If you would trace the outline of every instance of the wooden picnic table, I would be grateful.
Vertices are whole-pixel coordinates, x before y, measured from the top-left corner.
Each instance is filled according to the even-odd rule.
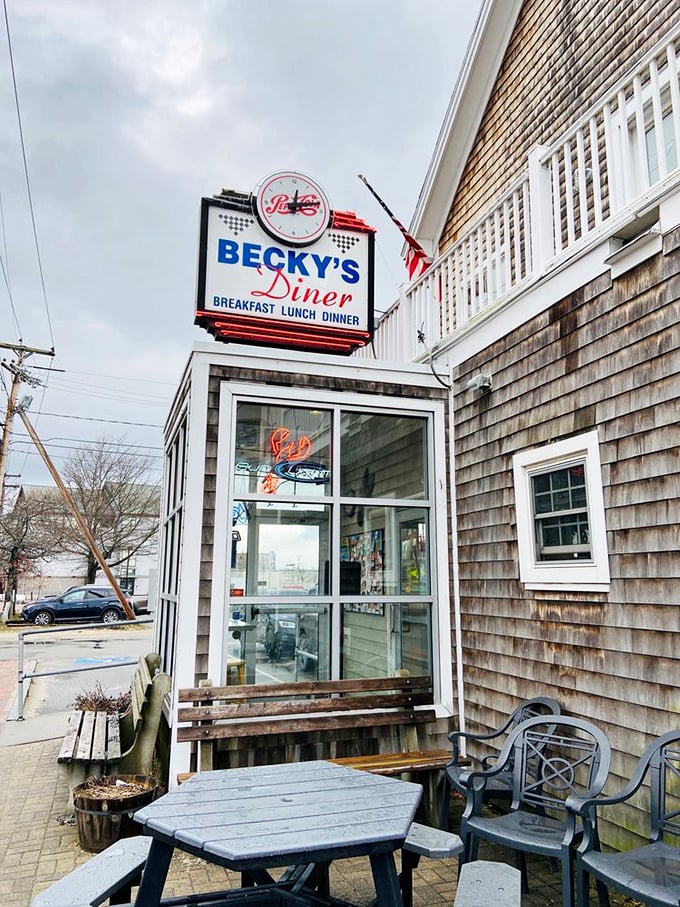
[[[250,767],[200,773],[136,813],[134,818],[154,837],[135,904],[152,907],[160,903],[173,850],[179,849],[246,875],[273,868],[316,863],[326,864],[339,859],[369,856],[376,892],[380,907],[400,907],[403,903],[393,854],[406,839],[423,790],[420,785],[320,761],[298,763]]]

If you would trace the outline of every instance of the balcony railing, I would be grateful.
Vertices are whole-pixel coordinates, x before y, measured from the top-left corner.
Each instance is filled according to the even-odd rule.
[[[374,338],[374,352],[378,359],[416,360],[441,340],[455,334],[483,317],[498,304],[520,293],[527,285],[560,264],[611,228],[615,218],[649,198],[650,202],[666,188],[680,180],[679,159],[680,137],[680,26],[676,27],[615,87],[550,147],[536,146],[529,155],[527,169],[490,210],[440,256],[422,277],[407,287],[402,296],[381,319]],[[372,351],[362,350],[354,355],[373,356]]]

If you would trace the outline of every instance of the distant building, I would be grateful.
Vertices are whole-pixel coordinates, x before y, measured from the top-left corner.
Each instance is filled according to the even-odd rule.
[[[17,602],[30,601],[45,595],[62,592],[70,586],[86,582],[86,566],[81,556],[56,551],[50,558],[37,561],[20,574],[17,590]],[[149,607],[153,607],[156,584],[158,552],[158,532],[139,550],[125,557],[126,550],[114,553],[109,560],[113,574],[125,592],[140,600],[152,600]],[[63,506],[57,489],[53,486],[23,486],[22,494],[51,492],[54,496],[55,508]],[[108,582],[101,568],[96,575],[96,582]]]

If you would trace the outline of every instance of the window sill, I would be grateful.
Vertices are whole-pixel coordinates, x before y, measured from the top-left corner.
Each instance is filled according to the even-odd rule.
[[[535,591],[555,591],[608,593],[610,590],[610,583],[567,583],[561,582],[557,583],[547,582],[528,582],[524,583],[525,589]]]

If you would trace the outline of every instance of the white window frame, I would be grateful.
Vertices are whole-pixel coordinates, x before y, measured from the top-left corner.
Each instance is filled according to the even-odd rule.
[[[530,589],[608,592],[610,587],[610,579],[598,433],[594,431],[539,448],[519,453],[513,457],[513,467],[518,539],[520,580]],[[535,531],[532,498],[531,475],[565,467],[577,460],[585,464],[587,502],[592,558],[587,561],[542,562],[537,560],[535,550]]]

